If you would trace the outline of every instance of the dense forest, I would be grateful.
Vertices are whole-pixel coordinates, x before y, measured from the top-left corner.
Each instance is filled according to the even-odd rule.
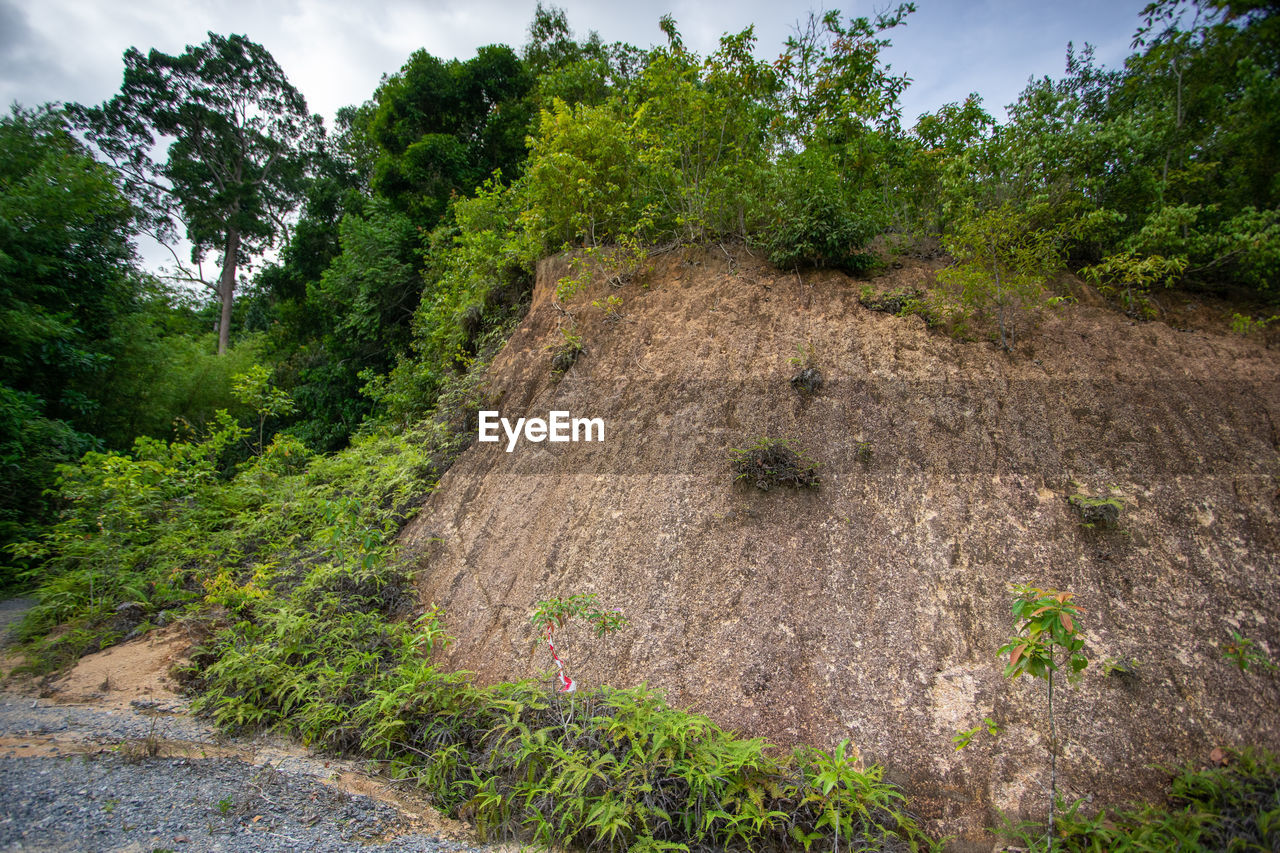
[[[488,45],[463,61],[418,52],[327,129],[267,52],[244,35],[216,35],[176,56],[130,48],[119,93],[101,105],[14,106],[0,127],[0,364],[0,586],[39,590],[40,603],[24,626],[32,668],[47,670],[189,610],[217,614],[191,680],[207,711],[228,727],[280,725],[328,748],[389,757],[403,735],[378,715],[405,698],[422,650],[441,640],[434,624],[397,620],[415,605],[406,569],[394,561],[395,534],[455,455],[471,443],[483,369],[526,310],[538,259],[572,249],[576,274],[559,283],[564,297],[593,275],[629,276],[652,254],[680,245],[738,242],[784,269],[826,267],[866,277],[897,255],[949,255],[937,288],[904,304],[939,331],[1017,352],[1039,308],[1060,299],[1047,283],[1070,269],[1138,322],[1159,317],[1169,288],[1233,299],[1238,333],[1258,333],[1280,308],[1280,13],[1263,0],[1161,0],[1145,9],[1123,68],[1099,67],[1089,47],[1067,47],[1064,75],[1030,82],[1000,124],[977,95],[917,117],[903,116],[899,100],[910,79],[885,67],[881,52],[915,10],[909,2],[871,19],[814,13],[767,62],[751,30],[726,35],[706,57],[687,49],[674,19],[661,20],[667,43],[647,48],[575,36],[563,11],[539,5],[523,46]],[[622,848],[641,837],[657,848],[754,845],[770,818],[761,811],[754,834],[726,816],[659,837],[602,823],[599,813],[533,830],[535,839]],[[468,801],[495,826],[522,822],[497,792],[487,813],[459,751],[426,767],[445,807]],[[432,736],[453,746],[478,739],[498,707],[452,683]],[[194,247],[166,280],[143,270],[135,244],[142,234]],[[803,845],[856,819],[791,792],[790,812],[811,810]],[[882,831],[919,841],[890,798],[862,815]],[[377,660],[371,671],[348,659],[353,648]],[[287,685],[261,675],[287,665]],[[814,775],[833,759],[809,756]]]

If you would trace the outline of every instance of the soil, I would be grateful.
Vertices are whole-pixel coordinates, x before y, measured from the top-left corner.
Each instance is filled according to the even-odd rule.
[[[1094,662],[1081,683],[1055,696],[1062,741],[1062,795],[1108,805],[1163,796],[1170,777],[1157,766],[1204,761],[1216,746],[1280,746],[1280,678],[1237,671],[1221,652],[1235,630],[1275,655],[1280,643],[1280,351],[1266,335],[1231,335],[1226,312],[1207,297],[1160,297],[1166,321],[1136,322],[1068,275],[1056,287],[1078,300],[1025,318],[1014,352],[1001,352],[979,324],[965,340],[859,303],[861,289],[913,291],[929,288],[942,259],[909,260],[868,282],[834,272],[780,272],[738,246],[664,254],[621,289],[601,281],[562,304],[554,296],[567,259],[543,261],[529,314],[488,370],[487,404],[511,421],[561,411],[606,421],[605,442],[476,444],[446,474],[401,539],[417,566],[422,607],[440,605],[454,642],[438,661],[491,682],[545,674],[552,664],[526,622],[538,600],[590,592],[631,620],[627,630],[603,640],[567,629],[556,645],[571,675],[585,686],[647,684],[724,725],[783,746],[853,741],[867,762],[882,763],[933,832],[955,836],[957,848],[989,849],[1002,813],[1015,818],[1042,815],[1048,751],[1042,683],[1004,680],[995,653],[1011,633],[1010,583],[1071,590],[1085,609],[1086,652]],[[729,454],[762,438],[785,439],[819,466],[820,489],[762,489],[736,482]],[[1125,506],[1115,529],[1088,528],[1068,501],[1074,495],[1117,498]],[[571,324],[586,349],[562,376],[553,375],[550,351]],[[950,738],[988,716],[1001,732],[956,753]],[[798,361],[821,372],[823,387],[803,395],[791,385]],[[1141,662],[1130,679],[1102,675],[1107,658]],[[610,322],[591,302],[619,296],[623,322]]]

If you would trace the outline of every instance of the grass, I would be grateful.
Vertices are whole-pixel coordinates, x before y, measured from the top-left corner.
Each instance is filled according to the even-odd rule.
[[[1089,814],[1079,800],[1059,813],[1055,850],[1095,853],[1165,853],[1169,851],[1272,851],[1280,849],[1280,758],[1264,750],[1246,749],[1227,752],[1223,766],[1200,769],[1188,767],[1175,773],[1167,803]],[[1043,827],[1036,824],[1007,825],[1006,834],[1031,851],[1048,850]]]

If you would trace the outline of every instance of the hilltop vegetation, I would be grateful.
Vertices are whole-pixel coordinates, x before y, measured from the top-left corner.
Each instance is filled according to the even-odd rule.
[[[892,787],[845,753],[802,749],[780,759],[639,692],[607,691],[587,698],[589,715],[526,684],[482,690],[423,661],[445,632],[434,613],[415,621],[411,574],[395,553],[396,534],[474,433],[483,369],[526,310],[539,258],[574,249],[575,272],[559,284],[562,298],[593,277],[630,278],[654,252],[690,244],[742,243],[784,269],[823,267],[868,276],[893,255],[947,250],[955,263],[932,288],[903,302],[941,332],[997,344],[1016,355],[1058,271],[1077,270],[1135,321],[1159,316],[1165,287],[1211,292],[1240,299],[1243,332],[1271,323],[1280,284],[1280,19],[1262,2],[1153,3],[1141,22],[1124,68],[1098,68],[1089,49],[1068,50],[1065,76],[1031,82],[1000,125],[976,96],[909,120],[898,105],[909,78],[885,67],[880,52],[914,11],[908,3],[873,19],[816,14],[767,62],[750,29],[729,35],[705,58],[685,47],[675,20],[661,21],[667,43],[649,48],[574,38],[563,12],[539,6],[524,47],[487,46],[465,61],[416,53],[326,135],[274,63],[249,62],[217,79],[260,99],[245,131],[259,147],[233,153],[225,97],[181,100],[208,57],[232,43],[247,57],[263,50],[242,37],[217,37],[179,57],[126,53],[130,70],[194,75],[142,95],[128,87],[102,107],[16,109],[0,121],[0,305],[9,333],[0,347],[0,538],[3,584],[39,588],[40,604],[24,626],[30,666],[40,672],[184,614],[196,614],[208,633],[189,676],[205,710],[228,727],[278,726],[325,747],[384,758],[492,831],[605,849],[771,848],[853,838],[894,850],[928,844]],[[178,274],[215,294],[208,303],[141,270],[130,240],[143,232],[172,235],[182,226],[196,250]],[[253,171],[230,202],[224,167],[237,156]],[[172,142],[163,163],[137,157],[152,137]],[[269,245],[279,259],[252,266]]]

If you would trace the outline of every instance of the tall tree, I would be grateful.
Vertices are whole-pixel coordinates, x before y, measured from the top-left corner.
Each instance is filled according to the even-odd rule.
[[[400,71],[384,81],[375,94],[376,109],[369,116],[368,134],[379,150],[372,177],[372,189],[428,229],[441,221],[453,195],[467,196],[497,168],[509,179],[517,174],[526,155],[525,140],[533,116],[526,97],[533,83],[518,57],[508,46],[480,47],[470,61],[441,60],[422,50],[416,51]]]
[[[153,50],[146,57],[134,47],[124,53],[125,74],[120,93],[98,108],[71,105],[70,110],[95,144],[112,159],[125,177],[126,190],[146,213],[152,232],[168,246],[176,232],[175,219],[184,222],[196,270],[185,275],[214,291],[221,304],[218,352],[227,350],[238,266],[272,245],[287,232],[286,216],[297,206],[304,189],[309,154],[323,134],[321,120],[307,113],[306,103],[265,48],[240,35],[222,36],[210,32],[208,41],[175,57]],[[204,257],[212,251],[220,258],[221,273],[215,284],[199,273]],[[163,161],[153,160],[153,152],[167,142]]]

